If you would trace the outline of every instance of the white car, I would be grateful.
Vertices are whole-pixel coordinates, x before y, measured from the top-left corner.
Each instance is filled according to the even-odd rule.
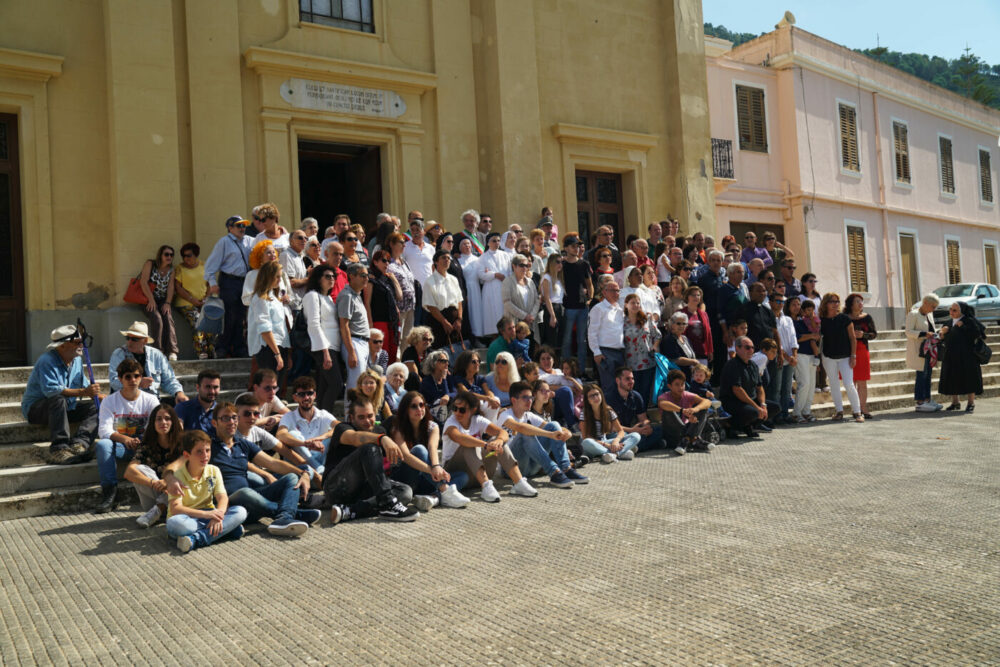
[[[1000,323],[1000,289],[993,285],[985,283],[958,283],[937,288],[932,292],[940,298],[940,303],[933,313],[935,322],[942,322],[950,318],[949,309],[952,303],[959,302],[965,302],[971,307],[976,318],[983,322],[992,321]],[[914,307],[920,306],[919,301]]]

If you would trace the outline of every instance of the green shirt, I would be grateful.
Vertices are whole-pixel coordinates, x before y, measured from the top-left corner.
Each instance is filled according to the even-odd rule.
[[[498,336],[490,344],[487,350],[487,358],[486,360],[489,368],[492,369],[494,361],[497,355],[502,352],[512,352],[510,346],[502,336]]]

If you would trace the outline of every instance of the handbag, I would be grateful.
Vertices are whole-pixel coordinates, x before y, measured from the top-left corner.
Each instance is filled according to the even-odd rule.
[[[200,332],[217,335],[222,333],[225,310],[223,301],[218,297],[208,297],[204,301],[195,325],[195,329]]]
[[[127,303],[144,306],[148,304],[148,300],[141,287],[141,270],[138,275],[130,281],[123,298],[124,302]],[[148,284],[151,294],[154,288],[154,283],[150,280]]]
[[[981,365],[985,365],[990,362],[992,355],[992,351],[983,338],[977,338],[973,345],[973,353],[980,364]]]

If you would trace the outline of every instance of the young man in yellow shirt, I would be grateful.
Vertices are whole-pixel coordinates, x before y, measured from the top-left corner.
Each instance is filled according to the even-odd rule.
[[[229,500],[219,468],[208,463],[211,457],[211,439],[204,431],[194,430],[185,433],[182,440],[182,456],[185,464],[176,471],[176,478],[182,485],[182,495],[170,495],[166,525],[168,536],[177,539],[177,547],[183,553],[208,545],[228,535],[234,540],[242,537],[244,530],[242,525],[247,517],[247,510],[241,506],[228,507]]]

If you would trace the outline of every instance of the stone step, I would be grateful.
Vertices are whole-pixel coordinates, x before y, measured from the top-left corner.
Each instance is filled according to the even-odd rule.
[[[176,375],[197,375],[201,370],[208,369],[216,370],[220,373],[243,373],[248,377],[252,361],[248,358],[243,359],[187,360],[182,360],[171,363]],[[25,367],[12,367],[0,368],[0,384],[23,384],[27,382],[33,367],[27,366]],[[106,383],[108,375],[108,363],[93,363],[93,370],[96,380]]]
[[[0,469],[21,466],[37,465],[45,462],[45,457],[48,452],[50,443],[45,441],[37,442],[13,443],[0,444]]]
[[[900,356],[905,356],[906,342],[905,337],[901,338],[887,339],[880,334],[878,338],[869,342],[869,348],[873,355],[879,354],[883,354],[889,351],[898,351]],[[996,350],[1000,345],[1000,332],[992,334],[987,333],[987,344]]]
[[[890,395],[869,398],[868,403],[869,412],[875,414],[877,419],[877,413],[895,409],[906,408],[912,409],[915,404],[911,385],[909,391]],[[832,417],[834,413],[834,406],[832,402],[814,403],[812,407],[812,414],[820,419]],[[1000,396],[1000,384],[984,385],[984,393],[976,398],[978,400]],[[950,402],[950,398],[935,393],[932,397],[937,402],[947,406]],[[844,404],[845,416],[850,420],[850,405],[845,400]]]
[[[95,484],[99,480],[96,461],[92,460],[86,463],[71,465],[54,465],[46,464],[5,468],[0,469],[0,496],[5,496],[41,490],[48,490],[85,484]]]
[[[100,486],[96,484],[80,484],[60,488],[22,493],[0,497],[0,521],[4,521],[59,513],[90,512],[100,499]],[[121,482],[119,486],[118,496],[121,508],[137,504],[137,495],[129,482]]]
[[[907,371],[910,379],[891,382],[875,382],[874,379],[867,384],[869,400],[875,397],[889,396],[896,395],[909,389],[911,394],[914,382],[913,371]],[[983,374],[983,383],[984,387],[1000,384],[1000,368],[995,368],[996,372],[988,372]],[[815,395],[814,401],[826,402],[832,400],[829,392],[822,392]],[[846,398],[846,389],[841,385],[841,394]],[[936,387],[936,377],[931,385]]]

